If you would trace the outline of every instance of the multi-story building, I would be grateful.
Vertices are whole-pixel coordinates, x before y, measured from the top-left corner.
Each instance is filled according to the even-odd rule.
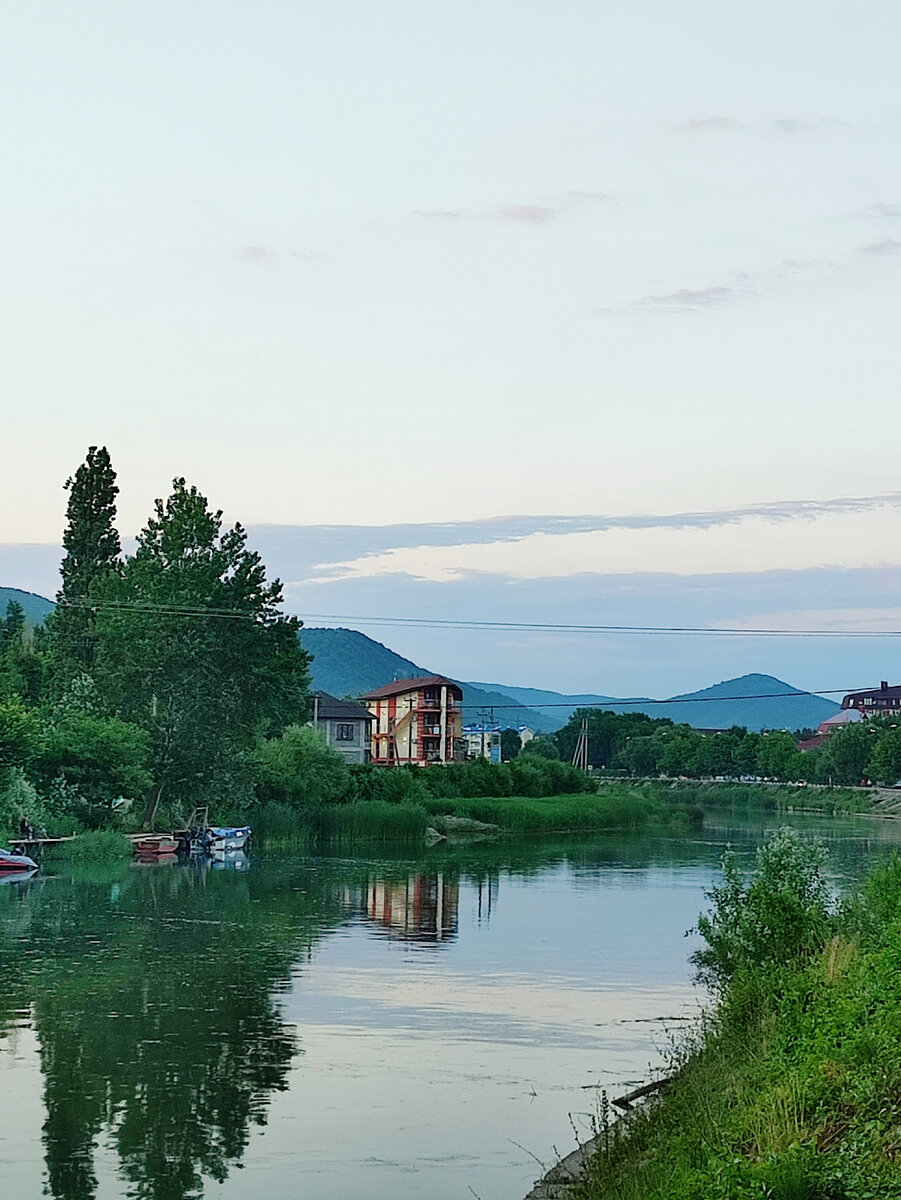
[[[322,691],[313,693],[313,727],[323,735],[327,744],[340,753],[349,763],[363,763],[369,761],[370,745],[370,728],[374,719],[369,710],[356,703],[340,700]]]
[[[480,725],[469,725],[462,728],[462,735],[465,745],[465,751],[467,759],[484,758],[494,762],[501,762],[501,737],[499,728]]]
[[[856,710],[866,717],[898,717],[901,713],[901,686],[889,686],[888,681],[881,681],[880,688],[851,693],[845,696],[841,706],[843,710]]]
[[[373,718],[371,745],[371,761],[377,765],[392,766],[409,764],[422,766],[464,760],[465,745],[462,739],[462,688],[441,676],[426,676],[395,681],[361,696]]]

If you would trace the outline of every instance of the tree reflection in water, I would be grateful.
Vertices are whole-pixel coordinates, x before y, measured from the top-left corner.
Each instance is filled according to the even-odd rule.
[[[22,941],[0,943],[0,969],[14,987],[5,995],[17,1005],[30,1004],[41,1048],[46,1114],[44,1130],[48,1193],[59,1200],[89,1200],[97,1186],[93,1155],[99,1134],[110,1131],[133,1196],[178,1200],[202,1193],[204,1175],[221,1182],[247,1146],[251,1126],[264,1124],[270,1094],[284,1088],[290,1063],[297,1050],[293,1031],[283,1023],[274,996],[287,983],[292,963],[343,916],[337,890],[271,892],[262,877],[245,878],[175,866],[131,870],[116,883],[51,881],[19,898],[18,908],[28,910],[27,956],[22,955]]]

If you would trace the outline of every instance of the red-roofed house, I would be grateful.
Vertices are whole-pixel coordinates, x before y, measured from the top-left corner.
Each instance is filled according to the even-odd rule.
[[[375,765],[391,766],[410,764],[422,766],[464,760],[465,748],[462,739],[462,688],[440,675],[399,680],[373,690],[361,697],[374,718],[372,731],[371,760]]]

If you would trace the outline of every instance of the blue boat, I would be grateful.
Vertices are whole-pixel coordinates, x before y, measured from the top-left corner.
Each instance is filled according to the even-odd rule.
[[[206,834],[204,839],[207,849],[212,852],[243,850],[251,836],[251,826],[243,827],[210,827],[206,830]]]

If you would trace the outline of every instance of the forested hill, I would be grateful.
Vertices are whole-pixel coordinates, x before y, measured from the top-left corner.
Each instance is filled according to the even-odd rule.
[[[699,728],[728,728],[734,725],[744,726],[750,730],[813,728],[839,710],[839,705],[831,700],[806,693],[770,675],[753,673],[722,682],[700,691],[675,696],[656,703],[647,698],[636,698],[626,704],[623,699],[591,694],[568,695],[550,691],[495,684],[477,683],[476,687],[501,690],[520,702],[530,706],[562,725],[580,705],[598,705],[615,712],[644,712],[655,718],[664,717]]]
[[[313,687],[339,697],[360,695],[394,680],[444,672],[416,664],[363,634],[350,629],[302,628],[300,637],[303,647],[314,656],[311,668]],[[494,688],[477,687],[471,684],[461,683],[464,695],[464,723],[477,723],[480,708],[493,708],[495,718],[499,723],[514,726],[527,725],[538,733],[551,732],[564,723],[559,718],[543,715],[522,705],[518,700]]]
[[[4,616],[9,602],[14,601],[22,606],[27,620],[33,624],[40,624],[48,614],[55,607],[53,602],[37,594],[20,590],[15,588],[0,587],[0,616]]]

